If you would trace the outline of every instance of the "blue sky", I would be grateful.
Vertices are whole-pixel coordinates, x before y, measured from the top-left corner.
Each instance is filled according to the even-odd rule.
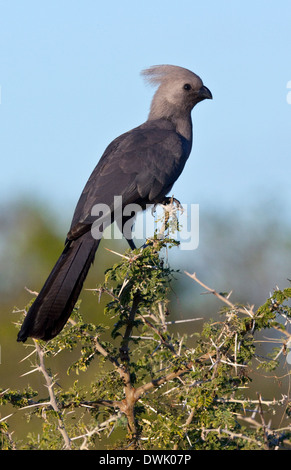
[[[193,110],[194,136],[193,150],[184,172],[174,187],[174,194],[180,201],[198,203],[201,209],[214,208],[224,211],[235,208],[242,212],[250,210],[262,203],[267,211],[277,208],[283,217],[290,216],[291,184],[291,105],[287,101],[287,84],[291,79],[291,0],[221,0],[195,1],[181,0],[113,1],[109,2],[64,0],[45,2],[30,0],[0,1],[0,76],[1,94],[0,117],[0,147],[1,163],[0,186],[0,205],[7,208],[11,200],[28,197],[45,203],[68,222],[85,183],[104,150],[112,139],[146,120],[153,90],[144,84],[140,74],[142,69],[151,65],[167,63],[186,67],[197,73],[213,93],[214,100],[202,102]]]

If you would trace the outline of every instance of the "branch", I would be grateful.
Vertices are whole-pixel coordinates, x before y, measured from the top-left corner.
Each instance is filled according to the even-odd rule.
[[[82,445],[80,446],[80,450],[88,450],[88,438],[92,437],[94,434],[98,434],[103,431],[104,431],[109,428],[109,426],[113,424],[112,429],[111,428],[109,435],[112,432],[115,426],[116,421],[121,418],[122,414],[120,412],[115,415],[110,416],[109,418],[100,424],[89,431],[89,430],[84,434],[72,438],[71,440],[84,439]]]
[[[37,342],[38,341],[33,340],[36,348],[37,353],[39,357],[39,364],[38,369],[43,375],[45,379],[49,394],[50,400],[50,405],[58,415],[58,428],[64,440],[66,450],[71,450],[71,442],[66,430],[61,416],[61,412],[58,406],[56,398],[54,392],[54,387],[53,389],[54,384],[51,377],[47,371],[45,367],[44,360],[44,354],[42,349]]]
[[[129,360],[129,348],[128,346],[130,339],[133,327],[135,316],[136,315],[138,306],[141,300],[141,297],[139,292],[137,292],[134,296],[131,309],[128,320],[127,321],[127,325],[122,342],[120,348],[120,354],[122,361],[128,362]]]
[[[240,433],[236,433],[229,430],[220,428],[212,429],[201,428],[202,436],[203,441],[204,439],[204,434],[209,434],[207,433],[213,432],[217,433],[219,437],[222,434],[226,434],[230,436],[231,439],[235,439],[236,438],[245,440],[250,442],[254,442],[257,446],[261,447],[262,445],[262,443],[261,442],[249,437],[245,435]]]
[[[156,327],[143,316],[141,314],[141,318],[144,323],[148,326],[159,336],[161,343],[162,344],[173,352],[174,355],[177,355],[175,349],[172,344],[165,340],[164,336],[160,332]]]
[[[153,379],[152,381],[145,384],[139,387],[135,390],[135,399],[136,401],[145,393],[149,391],[154,388],[161,386],[161,385],[174,379],[179,377],[185,373],[186,373],[192,370],[193,363],[192,362],[188,364],[182,369],[182,368],[174,372],[172,372],[168,374],[157,379]]]
[[[259,405],[258,403],[259,414],[261,418],[262,427],[264,435],[264,446],[267,451],[269,448],[268,439],[268,435],[267,426],[265,422],[263,409],[262,406],[261,396],[258,392],[257,394],[258,398]]]
[[[121,343],[120,350],[120,357],[124,364],[121,372],[119,371],[124,384],[125,399],[120,403],[120,408],[125,414],[127,418],[129,431],[133,439],[133,445],[134,447],[137,437],[137,425],[136,423],[134,409],[136,401],[135,396],[135,390],[131,382],[131,378],[130,369],[128,368],[129,358],[129,343],[134,323],[135,317],[139,303],[141,300],[141,296],[138,291],[134,296],[131,309],[128,320],[127,325],[123,339]]]

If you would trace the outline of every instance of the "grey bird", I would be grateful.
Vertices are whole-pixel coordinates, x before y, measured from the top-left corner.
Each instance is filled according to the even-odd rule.
[[[205,99],[212,99],[212,93],[203,83],[199,76],[184,68],[171,65],[158,65],[145,70],[141,73],[149,83],[158,87],[153,97],[148,118],[146,122],[114,139],[106,149],[86,184],[77,204],[66,240],[64,249],[43,287],[28,312],[16,340],[25,342],[28,337],[45,340],[49,340],[57,335],[65,325],[75,305],[101,239],[92,235],[92,227],[97,217],[92,214],[92,209],[95,205],[104,204],[110,209],[110,224],[114,219],[114,200],[117,195],[122,202],[122,209],[133,203],[144,209],[150,204],[163,203],[175,182],[180,175],[190,154],[192,146],[192,127],[191,112],[195,105]],[[128,242],[131,248],[135,247],[133,241],[127,236]],[[129,218],[124,216],[121,221],[122,227]],[[102,237],[102,223],[100,231]]]

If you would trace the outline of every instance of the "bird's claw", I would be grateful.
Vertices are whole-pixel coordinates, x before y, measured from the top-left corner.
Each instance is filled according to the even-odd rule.
[[[166,206],[174,204],[176,204],[177,208],[178,211],[179,209],[182,213],[184,211],[183,207],[179,200],[177,199],[173,196],[169,197],[165,197],[161,202],[157,203],[155,203],[151,210],[152,215],[154,216],[154,214],[158,205]]]

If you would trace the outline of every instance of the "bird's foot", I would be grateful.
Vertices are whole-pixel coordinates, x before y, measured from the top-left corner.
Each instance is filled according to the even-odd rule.
[[[180,210],[182,212],[184,211],[183,207],[179,200],[177,199],[173,196],[169,197],[165,197],[161,202],[154,204],[154,205],[152,209],[152,215],[154,215],[154,211],[155,212],[158,205],[165,206],[171,206],[175,204],[177,206],[176,209],[176,210]]]

